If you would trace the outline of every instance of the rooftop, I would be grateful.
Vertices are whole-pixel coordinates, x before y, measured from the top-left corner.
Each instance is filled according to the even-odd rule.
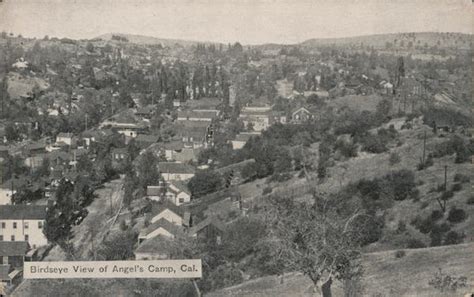
[[[34,205],[0,205],[0,218],[3,220],[29,219],[34,220],[44,220],[46,217],[46,206]]]
[[[158,165],[160,171],[164,173],[175,173],[194,174],[195,172],[195,168],[187,164],[170,162],[160,162]]]
[[[0,241],[0,257],[5,256],[25,256],[25,255],[29,248],[28,242],[24,241]]]

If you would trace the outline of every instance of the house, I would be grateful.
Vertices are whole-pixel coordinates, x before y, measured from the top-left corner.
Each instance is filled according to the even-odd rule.
[[[295,109],[294,109],[291,114],[291,122],[296,124],[300,124],[310,120],[314,118],[314,117],[313,113],[308,110],[308,109],[304,107],[300,107]]]
[[[158,165],[161,175],[165,181],[180,180],[187,180],[192,178],[195,174],[195,170],[192,166],[185,164],[181,163],[169,162],[160,162]]]
[[[0,241],[0,265],[9,265],[15,268],[23,268],[23,264],[25,260],[26,255],[29,249],[28,242],[24,241],[17,241],[13,242],[5,241]]]
[[[178,99],[174,99],[173,102],[173,107],[180,107],[182,104],[182,102]]]
[[[30,156],[47,153],[46,152],[46,147],[47,147],[46,143],[38,141],[38,142],[31,143],[25,146],[24,149],[26,154]]]
[[[190,213],[170,202],[166,200],[162,202],[158,203],[153,203],[151,212],[147,216],[149,222],[153,224],[163,218],[174,224],[181,226],[188,227],[190,226]]]
[[[2,184],[0,186],[0,205],[7,205],[12,203],[11,199],[12,197],[17,191],[20,188],[31,186],[31,181],[24,178],[14,178],[6,181]]]
[[[281,111],[273,111],[272,113],[271,124],[279,123],[282,124],[286,124],[287,122],[287,117],[285,112]]]
[[[73,134],[71,133],[59,133],[56,137],[56,143],[64,143],[70,146],[74,145],[75,143],[75,139]]]
[[[222,237],[225,231],[225,224],[216,217],[208,217],[189,229],[188,234],[192,237],[198,239],[196,240],[213,241],[217,243],[217,244],[221,244]]]
[[[112,161],[119,162],[126,160],[128,157],[128,152],[127,148],[113,148],[112,151]]]
[[[231,141],[232,145],[232,147],[234,150],[243,148],[244,146],[251,137],[255,137],[262,134],[259,132],[239,132],[241,133],[237,134],[235,139]]]
[[[166,200],[170,201],[171,202],[175,205],[179,206],[184,203],[190,202],[191,198],[191,193],[188,187],[182,181],[178,180],[171,180],[167,185],[165,195]]]
[[[152,200],[157,201],[161,201],[161,199],[165,190],[165,186],[163,185],[159,185],[155,186],[151,185],[149,186],[147,186],[146,195],[146,197]]]
[[[151,135],[139,134],[135,139],[135,141],[139,148],[144,149],[155,143],[157,143],[159,139],[159,136]]]
[[[152,223],[142,230],[141,231],[138,237],[139,244],[146,240],[154,238],[158,236],[163,236],[167,238],[172,239],[178,234],[183,232],[183,228],[180,226],[171,222],[164,218],[160,218],[160,219],[153,223]]]
[[[1,284],[8,288],[10,286],[14,286],[18,285],[21,281],[22,277],[22,273],[21,270],[15,269],[12,266],[8,265],[0,265],[0,296],[4,296],[2,292],[2,288]]]
[[[244,107],[240,113],[239,117],[247,128],[251,126],[254,131],[261,131],[265,130],[270,126],[272,117],[271,113],[270,108],[262,107]]]
[[[159,147],[160,153],[167,161],[171,161],[175,160],[175,156],[181,152],[184,146],[183,142],[180,140],[176,140],[168,142],[160,143]]]
[[[145,107],[141,107],[136,109],[135,114],[136,116],[147,119],[151,119],[151,118],[153,114],[154,110],[153,106],[147,106]]]
[[[170,258],[170,254],[177,249],[176,243],[171,239],[169,237],[161,235],[156,235],[158,236],[142,241],[134,252],[136,260],[159,260],[166,259]]]
[[[46,245],[48,242],[46,237],[43,232],[46,216],[46,206],[36,205],[0,205],[0,241],[25,241],[29,243],[29,245],[35,248]]]
[[[205,148],[213,144],[213,125],[208,122],[197,122],[181,121],[174,127],[177,132],[177,136],[183,143],[183,147],[188,148]]]

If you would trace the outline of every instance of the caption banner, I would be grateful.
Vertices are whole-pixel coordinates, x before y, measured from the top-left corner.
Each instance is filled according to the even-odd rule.
[[[202,263],[200,259],[189,259],[187,260],[161,260],[139,261],[92,261],[58,262],[24,262],[24,279],[42,279],[65,278],[202,278]]]

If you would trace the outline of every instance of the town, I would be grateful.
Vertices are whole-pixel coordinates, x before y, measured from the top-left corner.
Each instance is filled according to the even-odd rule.
[[[239,290],[250,295],[246,283],[266,277],[282,290],[279,296],[291,296],[281,288],[289,282],[301,283],[302,287],[320,283],[328,275],[332,275],[334,291],[357,290],[364,284],[365,294],[344,296],[398,296],[391,293],[409,289],[410,273],[386,287],[382,268],[372,268],[381,252],[400,271],[421,252],[435,264],[422,274],[429,279],[453,257],[465,258],[465,267],[448,270],[459,291],[473,284],[472,263],[474,200],[470,185],[474,150],[472,106],[472,35],[456,33],[406,33],[353,37],[337,41],[311,40],[292,45],[252,45],[171,41],[125,34],[108,34],[86,40],[49,37],[29,38],[2,31],[0,38],[0,154],[1,158],[0,219],[0,279],[6,293],[15,296],[67,296],[75,288],[90,296],[117,296],[112,292],[122,292],[123,296],[197,296],[196,290],[209,296],[232,296],[225,288],[240,285]],[[194,282],[153,280],[99,281],[84,286],[75,280],[38,282],[22,279],[23,261],[59,261],[184,259],[203,258],[203,278]],[[439,288],[426,283],[420,284],[430,297]],[[321,241],[322,230],[333,230]],[[304,228],[312,228],[308,236],[302,236]],[[358,250],[362,258],[348,251]],[[447,248],[454,252],[444,257]]]

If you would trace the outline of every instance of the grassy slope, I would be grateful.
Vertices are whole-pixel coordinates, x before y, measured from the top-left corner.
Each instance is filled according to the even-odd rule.
[[[368,254],[364,255],[362,260],[365,271],[363,278],[364,296],[461,296],[468,291],[474,289],[474,270],[470,269],[474,266],[474,258],[472,254],[474,250],[474,244],[470,243],[461,245],[411,250],[406,250],[406,255],[398,260],[394,255],[394,251],[388,251]],[[313,293],[311,283],[307,277],[296,273],[291,273],[284,276],[284,281],[282,285],[279,277],[271,276],[248,281],[242,284],[210,293],[207,297],[235,297],[252,296],[256,297],[303,296],[321,296]],[[459,291],[455,294],[440,294],[427,283],[440,266],[446,274],[447,273],[453,276],[465,276],[468,280],[468,288]],[[334,285],[333,296],[343,296],[340,282]]]

